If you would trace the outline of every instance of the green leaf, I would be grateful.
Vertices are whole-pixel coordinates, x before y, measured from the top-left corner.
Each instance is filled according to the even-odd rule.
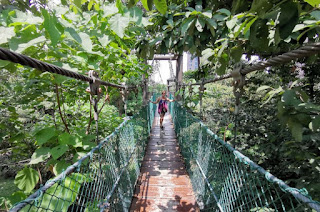
[[[206,11],[202,13],[203,15],[204,16],[209,19],[213,18],[212,17],[212,11],[210,10],[208,11]]]
[[[165,14],[167,10],[167,5],[166,0],[153,0],[154,3],[157,9],[160,13]]]
[[[295,119],[289,118],[288,125],[291,130],[292,135],[295,139],[297,141],[301,142],[302,140],[303,131],[303,127],[301,123],[297,122]]]
[[[314,120],[313,118],[312,120],[310,124],[312,125],[309,126],[311,130],[315,132],[319,132],[320,130],[319,131],[320,127],[320,115],[316,116],[315,116]]]
[[[81,1],[82,0],[74,0],[74,4],[79,8],[77,9],[81,9],[81,4],[82,6]]]
[[[220,57],[221,57],[222,54],[224,50],[228,45],[228,40],[225,40],[222,44],[219,51],[217,56]]]
[[[273,89],[269,86],[263,85],[264,86],[260,86],[257,90],[256,92],[258,92],[269,89]]]
[[[72,38],[76,41],[81,44],[82,40],[81,38],[74,28],[68,27],[65,29],[65,34],[70,38]]]
[[[46,147],[42,147],[38,149],[33,153],[33,154],[31,158],[31,162],[30,160],[29,164],[37,164],[44,161],[50,157],[50,148]]]
[[[252,47],[253,48],[259,51],[266,51],[267,48],[268,50],[268,42],[269,44],[268,35],[269,32],[267,24],[267,20],[263,19],[257,19],[253,24],[250,29],[250,43]]]
[[[69,148],[67,144],[65,144],[57,146],[52,149],[51,150],[50,152],[52,156],[55,160],[59,158],[61,156],[67,151],[69,150]]]
[[[141,0],[141,2],[144,8],[148,11],[150,11],[148,4],[148,0]]]
[[[90,150],[96,146],[96,143],[95,143],[88,141],[83,141],[82,144],[83,142],[83,147],[82,145],[83,150],[89,151]],[[95,136],[92,137],[95,138]]]
[[[57,28],[56,24],[57,24],[56,18],[50,15],[47,10],[43,9],[41,11],[44,18],[44,27],[48,33],[49,34],[52,45],[55,46],[60,39],[61,37],[61,33]]]
[[[31,168],[29,168],[25,167],[24,169],[18,172],[15,178],[14,183],[20,189],[27,193],[30,193],[34,188],[38,182],[39,180],[39,176],[37,171]]]
[[[230,28],[230,30],[233,29],[235,27],[238,20],[238,19],[235,15],[232,19],[227,21],[226,24],[229,30]]]
[[[15,191],[17,192],[12,193],[10,197],[8,197],[9,200],[12,205],[13,205],[27,198],[27,196],[24,192],[20,191]]]
[[[61,160],[59,161],[54,166],[53,171],[56,176],[58,175],[67,169],[71,164],[66,162],[65,160]]]
[[[260,16],[260,17],[264,15],[267,11],[271,9],[273,5],[271,1],[267,0],[254,0],[251,7],[250,12],[257,12],[258,16]]]
[[[205,22],[200,16],[197,20],[195,25],[198,31],[201,32],[202,32],[205,25]]]
[[[38,145],[41,145],[47,142],[56,135],[56,131],[55,128],[49,127],[50,128],[45,128],[36,133],[35,136],[36,140]]]
[[[314,10],[316,11],[313,11],[309,14],[317,20],[320,20],[320,11],[318,10]],[[320,0],[319,1],[320,3]]]
[[[215,29],[217,29],[217,24],[215,20],[211,19],[206,19],[208,25],[209,25]]]
[[[190,26],[191,26],[193,21],[194,21],[194,18],[192,17],[188,17],[190,18],[185,19],[182,24],[181,27],[181,34],[185,34],[188,30]]]
[[[200,58],[200,62],[201,66],[202,66],[206,65],[210,63],[209,58],[213,56],[214,54],[214,50],[210,48],[208,48],[202,51],[202,56]]]
[[[124,36],[124,32],[127,27],[128,27],[129,23],[129,18],[127,17],[125,17],[120,14],[117,14],[112,17],[111,17],[109,21],[110,25],[110,28],[121,38],[125,37]]]
[[[279,24],[278,26],[281,40],[282,39],[286,39],[292,32],[299,20],[299,17],[298,4],[292,1],[289,1],[280,5],[281,11],[279,18]]]
[[[22,53],[29,48],[32,47],[36,46],[36,44],[41,43],[46,41],[46,38],[44,36],[40,36],[40,37],[34,39],[29,41],[30,42],[24,43],[22,43],[17,45],[17,49],[11,49],[14,50],[18,53]]]
[[[147,2],[149,10],[152,10],[153,8],[153,2],[154,4],[153,0],[147,0]]]
[[[236,47],[232,47],[230,51],[230,55],[232,59],[236,62],[239,62],[241,60],[242,54],[242,50],[241,46],[234,46]]]
[[[109,4],[107,5],[106,5],[103,7],[104,15],[103,17],[105,17],[113,15],[117,13],[118,13],[118,9],[115,4]]]
[[[247,23],[249,24],[246,24],[246,26],[243,31],[243,34],[246,34],[249,30],[254,22],[258,19],[258,16],[254,18]]]
[[[124,12],[124,7],[121,0],[116,0],[116,6],[118,9],[119,13],[123,14]]]
[[[81,39],[81,44],[84,50],[88,51],[88,52],[92,51],[93,45],[92,47],[92,42],[89,35],[85,33],[81,32],[80,31],[79,35]]]
[[[224,14],[228,16],[232,15],[230,14],[232,13],[228,10],[224,8],[218,10],[216,11]]]
[[[142,21],[143,13],[141,9],[137,7],[134,7],[129,10],[131,19],[132,21],[136,22],[137,25],[141,25]]]
[[[297,99],[297,98],[294,90],[286,90],[283,95],[282,94],[281,100],[284,104],[286,106],[297,106],[302,102]]]
[[[15,36],[14,27],[6,27],[0,26],[0,37],[1,37],[0,41],[0,45],[4,43],[7,43],[9,40],[10,39]]]
[[[76,142],[75,137],[67,133],[62,133],[64,134],[60,134],[58,138],[60,144],[63,145],[76,145]]]
[[[102,46],[107,47],[108,44],[113,40],[110,36],[106,35],[103,35],[103,37],[98,37],[98,39]]]
[[[220,64],[219,68],[216,69],[216,73],[221,76],[221,75],[225,74],[228,63],[228,62],[224,57],[220,57],[219,60],[219,64]]]
[[[85,176],[81,174],[77,173],[72,173],[72,174],[64,179],[60,184],[56,183],[51,187],[44,193],[42,198],[38,207],[41,208],[45,208],[50,211],[68,211],[69,206],[75,201],[77,197],[81,187],[82,183],[86,181],[87,180]]]
[[[312,6],[315,7],[319,7],[320,5],[320,0],[303,0]]]
[[[0,67],[4,67],[8,65],[9,64],[11,63],[9,61],[1,60],[0,61]]]

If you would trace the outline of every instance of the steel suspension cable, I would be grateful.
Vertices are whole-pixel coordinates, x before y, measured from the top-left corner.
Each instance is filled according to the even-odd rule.
[[[25,55],[8,50],[0,47],[0,59],[2,60],[6,60],[11,62],[16,63],[33,68],[37,69],[43,72],[48,72],[57,74],[73,78],[78,80],[85,81],[91,83],[94,81],[93,79],[84,75],[65,69],[52,64],[47,63],[30,57]],[[122,89],[125,89],[125,86],[120,85],[96,79],[101,85],[114,87]]]
[[[265,61],[261,61],[251,66],[243,68],[240,72],[243,75],[256,71],[269,67],[289,62],[292,60],[319,53],[320,51],[320,42],[316,42],[316,43],[309,44],[298,49],[276,56]],[[204,81],[204,84],[212,83],[213,82],[220,81],[225,79],[232,78],[232,74],[230,73],[222,76],[207,80]],[[194,85],[201,85],[202,82],[198,82],[191,84]]]

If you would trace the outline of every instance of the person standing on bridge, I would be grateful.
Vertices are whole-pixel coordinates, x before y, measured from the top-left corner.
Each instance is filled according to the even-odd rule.
[[[159,96],[155,102],[154,102],[150,100],[151,103],[155,104],[159,103],[158,108],[158,112],[160,116],[160,128],[163,129],[163,121],[165,114],[168,110],[168,107],[167,102],[170,101],[168,102],[172,102],[176,101],[174,99],[172,100],[168,98],[167,99],[166,92],[167,91],[162,91],[162,94],[160,98]]]

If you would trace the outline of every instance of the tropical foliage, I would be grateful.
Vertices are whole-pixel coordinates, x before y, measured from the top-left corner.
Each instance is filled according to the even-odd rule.
[[[3,0],[0,12],[0,46],[67,69],[84,74],[91,69],[98,71],[102,80],[120,84],[141,85],[142,75],[148,76],[151,72],[150,67],[144,62],[155,54],[171,53],[180,54],[187,51],[200,58],[200,66],[198,70],[186,74],[185,82],[195,82],[202,78],[210,78],[230,72],[234,64],[243,59],[244,54],[248,60],[253,56],[262,60],[297,48],[306,43],[319,41],[320,5],[319,0],[225,0],[221,1],[181,0],[130,0],[126,1],[80,0],[61,0],[61,4],[45,0],[26,1],[14,0]],[[301,187],[306,186],[314,198],[319,196],[320,163],[319,134],[320,127],[319,90],[320,76],[317,66],[319,62],[318,56],[310,56],[295,63],[291,63],[262,72],[249,74],[246,91],[242,98],[241,112],[235,122],[233,114],[234,108],[232,90],[227,82],[207,86],[203,99],[204,118],[208,125],[223,138],[253,158],[257,162],[293,186]],[[85,92],[87,84],[49,73],[43,73],[23,66],[0,60],[0,108],[1,112],[0,129],[1,158],[14,166],[4,167],[8,176],[15,175],[16,191],[8,199],[0,201],[3,207],[8,207],[26,197],[48,179],[60,173],[70,164],[86,153],[96,144],[95,125],[89,101],[89,95]],[[118,89],[110,88],[103,88],[103,97],[100,102],[99,138],[107,136],[121,121],[124,113],[121,95]],[[196,114],[199,113],[199,97],[197,88],[186,88],[184,104]],[[140,107],[142,100],[141,89],[137,88],[128,95],[128,115],[134,114]],[[157,91],[164,86],[154,86]],[[27,159],[27,163],[19,163]],[[233,139],[237,133],[237,139]]]

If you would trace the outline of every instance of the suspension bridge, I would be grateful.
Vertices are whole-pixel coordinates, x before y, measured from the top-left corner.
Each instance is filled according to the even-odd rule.
[[[174,102],[169,105],[170,116],[166,116],[164,132],[159,129],[156,110],[156,105],[150,103],[143,106],[139,112],[131,117],[127,117],[118,128],[83,157],[55,178],[49,180],[34,193],[24,200],[16,204],[10,211],[313,211],[320,211],[320,204],[312,199],[305,190],[291,187],[255,163],[218,137],[204,124],[192,115],[178,103]],[[126,86],[115,85],[80,75],[40,61],[0,48],[0,59],[7,60],[25,65],[44,71],[48,71],[79,79],[88,82],[117,87],[126,90]],[[312,54],[319,51],[320,44],[318,43],[310,47],[302,47],[305,55]],[[289,61],[294,57],[302,57],[300,53],[296,55],[285,55],[283,59],[273,59],[276,63]],[[272,65],[272,61],[266,61],[255,69],[243,69],[245,73]],[[228,78],[232,76],[225,76],[221,78]],[[154,94],[153,101],[157,98]]]

